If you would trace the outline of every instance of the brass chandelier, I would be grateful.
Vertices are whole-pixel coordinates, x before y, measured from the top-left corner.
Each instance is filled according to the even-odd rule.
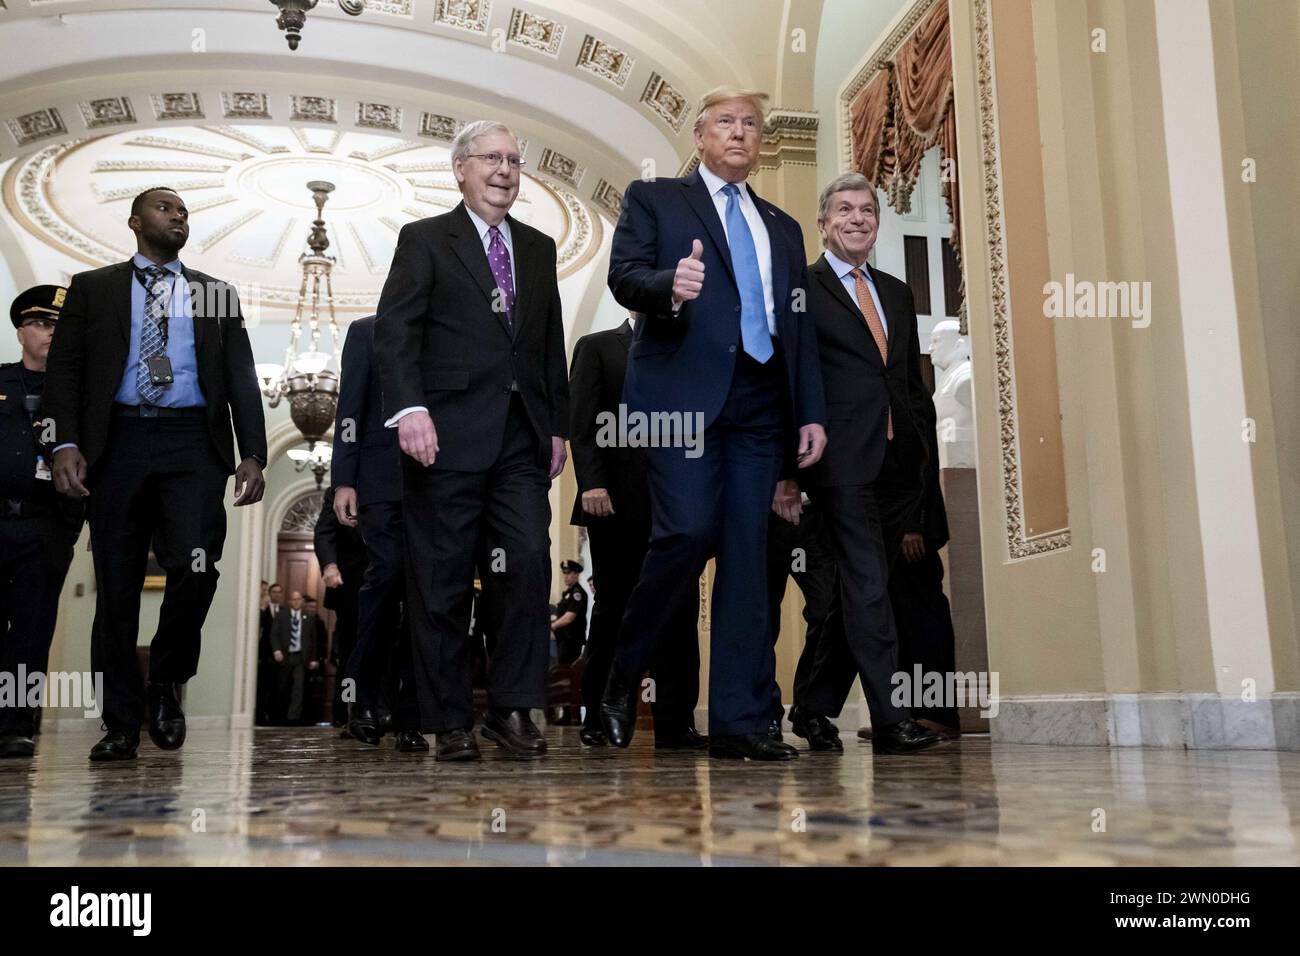
[[[270,0],[280,12],[276,22],[278,27],[284,32],[291,52],[297,49],[301,39],[301,31],[305,25],[306,13],[316,7],[320,0]],[[358,16],[365,8],[367,0],[336,0],[338,7],[345,13],[351,16]]]
[[[296,463],[296,471],[312,470],[320,488],[331,461],[331,445],[324,438],[334,423],[339,387],[339,372],[329,367],[332,361],[337,368],[340,349],[340,333],[335,314],[330,272],[337,260],[325,253],[330,244],[323,218],[323,208],[335,185],[324,181],[307,182],[318,210],[307,241],[308,250],[300,258],[303,274],[284,364],[259,363],[256,368],[262,390],[271,408],[277,407],[282,400],[288,399],[291,418],[303,438],[303,447],[290,449],[287,454]],[[308,340],[300,352],[304,331]]]

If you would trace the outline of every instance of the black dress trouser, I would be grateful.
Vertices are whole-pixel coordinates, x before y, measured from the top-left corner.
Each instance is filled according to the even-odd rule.
[[[548,609],[551,569],[550,563],[549,444],[544,455],[518,394],[512,399],[500,451],[488,471],[462,472],[424,466],[403,455],[403,523],[406,543],[407,601],[411,625],[413,665],[421,731],[438,733],[473,727],[472,677],[473,665],[468,630],[476,550],[481,534],[487,562],[483,581],[488,633],[497,637],[488,674],[489,705],[514,709],[544,708],[550,637]]]
[[[594,600],[582,684],[582,698],[585,709],[584,726],[600,729],[599,706],[614,657],[620,627],[631,593],[637,584],[649,542],[650,524],[648,515],[640,520],[611,517],[590,519],[587,526],[593,567],[599,578],[599,587]],[[693,717],[699,694],[698,587],[693,597],[684,602],[659,643],[649,672],[655,690],[651,702],[656,733],[677,733],[694,726]]]
[[[223,498],[230,474],[212,446],[202,408],[191,418],[134,418],[114,413],[107,447],[89,474],[88,514],[96,582],[96,607],[92,633],[92,668],[104,675],[104,721],[109,728],[137,731],[143,720],[145,708],[144,686],[136,656],[142,588],[151,544],[167,579],[157,628],[150,646],[150,682],[184,683],[197,672],[203,626],[217,586],[217,567],[226,534],[226,515]]]
[[[74,539],[64,522],[54,515],[52,507],[50,513],[0,519],[0,671],[10,675],[19,694],[23,695],[30,684],[17,681],[20,670],[29,675],[46,672],[57,615],[60,594],[73,554]],[[34,730],[35,710],[26,706],[26,699],[20,699],[12,706],[0,707],[0,732],[13,731],[30,737]]]

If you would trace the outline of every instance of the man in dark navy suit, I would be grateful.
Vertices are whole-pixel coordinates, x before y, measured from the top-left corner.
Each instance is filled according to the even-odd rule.
[[[835,560],[839,584],[829,615],[842,614],[842,628],[827,630],[799,703],[799,719],[809,740],[834,733],[828,719],[838,715],[856,673],[861,679],[871,716],[874,749],[876,753],[904,754],[930,748],[942,739],[913,721],[909,709],[892,701],[893,677],[898,668],[898,641],[887,590],[888,570],[897,553],[899,535],[891,535],[888,548],[882,530],[880,500],[919,500],[924,490],[924,469],[928,455],[924,433],[933,426],[924,406],[931,401],[922,383],[913,296],[905,282],[871,267],[866,261],[876,239],[878,220],[875,192],[866,178],[853,172],[831,181],[821,195],[818,222],[826,252],[810,267],[809,303],[815,324],[825,392],[829,437],[826,456],[808,475],[809,497],[821,512],[825,536]]]
[[[757,163],[766,95],[723,88],[705,96],[694,126],[700,167],[687,178],[632,182],[626,192],[611,252],[609,286],[619,304],[646,316],[636,327],[624,388],[629,415],[681,416],[677,435],[654,435],[646,454],[653,513],[652,537],[639,582],[629,602],[601,712],[606,733],[615,746],[628,746],[634,728],[638,681],[652,659],[659,636],[676,619],[710,557],[718,558],[712,610],[709,704],[710,754],[719,757],[788,760],[798,752],[769,733],[775,657],[768,635],[765,563],[767,520],[779,475],[815,464],[825,445],[823,400],[813,324],[804,311],[806,276],[801,229],[791,217],[758,197],[745,181]],[[687,424],[701,428],[702,434],[687,433]]]
[[[387,663],[396,655],[402,677],[394,722],[398,751],[425,752],[429,747],[418,731],[419,720],[409,668],[409,630],[401,609],[405,592],[405,548],[402,521],[401,462],[396,430],[385,427],[381,389],[374,351],[375,315],[356,320],[349,326],[341,358],[341,372],[331,466],[334,516],[341,525],[360,528],[368,559],[357,600],[357,641],[346,659],[339,659],[342,680],[352,681],[348,715],[348,734],[360,742],[377,746],[383,734],[379,714],[383,676],[391,670]]]

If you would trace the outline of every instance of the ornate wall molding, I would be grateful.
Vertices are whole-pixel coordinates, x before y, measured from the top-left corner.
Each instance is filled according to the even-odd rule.
[[[1001,161],[991,17],[989,0],[975,0],[975,13],[978,119],[985,242],[989,260],[989,273],[992,301],[992,324],[1001,464],[1008,552],[1011,558],[1020,559],[1068,548],[1071,541],[1070,529],[1028,539],[1025,530],[1019,423],[1016,408],[1016,386],[1013,363],[1014,346],[1011,323]]]

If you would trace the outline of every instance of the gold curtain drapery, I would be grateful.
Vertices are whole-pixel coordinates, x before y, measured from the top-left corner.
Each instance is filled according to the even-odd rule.
[[[942,190],[953,226],[951,242],[960,260],[959,192],[956,177],[956,136],[948,5],[942,1],[926,16],[889,61],[885,62],[855,98],[850,108],[853,167],[883,192],[892,208],[901,213],[907,212],[925,151],[937,144],[940,148]]]

